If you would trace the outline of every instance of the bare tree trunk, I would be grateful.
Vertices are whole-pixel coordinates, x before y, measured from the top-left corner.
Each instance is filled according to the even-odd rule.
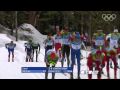
[[[28,22],[34,26],[35,26],[36,22],[36,11],[30,11],[29,14],[29,18]]]
[[[16,41],[18,41],[18,35],[17,24],[17,11],[15,11],[15,23],[16,35]]]
[[[92,36],[92,32],[91,28],[92,30],[91,26],[92,18],[90,14],[89,16],[89,22],[90,20],[89,25],[89,32],[90,42],[91,44]]]
[[[81,33],[83,33],[83,14],[81,12]]]
[[[13,22],[11,26],[11,31],[10,33],[13,37],[13,32],[14,24]]]
[[[38,13],[35,18],[34,25],[35,26],[39,25],[38,24],[38,20],[40,15]]]

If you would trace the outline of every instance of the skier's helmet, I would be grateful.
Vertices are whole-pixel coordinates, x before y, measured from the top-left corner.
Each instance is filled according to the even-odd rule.
[[[31,43],[32,42],[32,38],[31,40],[30,38],[28,42]]]
[[[13,41],[9,42],[12,43],[13,43]]]

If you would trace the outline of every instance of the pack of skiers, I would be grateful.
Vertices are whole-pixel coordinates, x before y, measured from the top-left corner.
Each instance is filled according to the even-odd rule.
[[[120,69],[119,67],[118,60],[120,57],[120,32],[119,34],[118,29],[114,29],[113,33],[111,33],[108,35],[104,34],[103,31],[104,30],[98,30],[96,31],[98,32],[93,34],[91,52],[88,56],[87,59],[87,63],[88,69],[93,71],[94,69],[92,68],[95,68],[95,70],[98,70],[97,78],[100,79],[101,79],[102,74],[104,74],[103,69],[106,65],[107,77],[109,80],[110,78],[110,73],[109,69],[111,66],[114,70],[114,78],[117,79],[117,69]],[[74,69],[74,64],[75,66],[77,61],[77,78],[80,79],[80,72],[81,64],[80,66],[81,54],[81,48],[82,44],[85,48],[85,46],[83,42],[79,32],[69,32],[69,31],[68,27],[66,27],[60,32],[59,28],[57,31],[57,33],[54,39],[51,39],[54,41],[52,42],[54,46],[53,45],[52,49],[54,52],[54,47],[55,45],[55,50],[57,55],[59,56],[58,61],[61,61],[61,67],[65,66],[64,65],[64,62],[67,61],[67,67],[72,67],[72,72]],[[88,79],[92,79],[92,74],[89,74],[88,72]],[[73,73],[74,72],[70,73],[70,79],[73,79]],[[112,64],[112,62],[114,64],[114,68]],[[71,58],[70,56],[71,54]],[[46,59],[47,61],[47,58]],[[72,59],[69,59],[70,58]],[[55,74],[54,75],[55,77]]]
[[[53,37],[49,34],[48,33],[48,38],[44,41],[45,45],[45,57],[46,67],[50,67],[50,65],[51,63],[48,63],[48,59],[50,59],[46,57],[48,57],[47,55],[47,51],[48,53],[51,49],[51,55],[53,51],[54,52],[55,52],[57,58],[57,56],[59,57],[57,61],[60,61],[61,63],[61,67],[64,67],[64,62],[67,62],[67,67],[72,67],[72,73],[70,73],[70,78],[73,79],[73,75],[74,65],[76,65],[76,61],[77,62],[78,72],[77,78],[80,79],[80,67],[81,53],[80,51],[82,44],[84,48],[84,46],[85,46],[82,41],[81,38],[80,33],[78,32],[70,32],[68,27],[67,26],[62,30],[61,31],[58,27],[56,30],[56,34],[54,38],[51,38]],[[48,76],[48,71],[45,75],[46,80]],[[55,72],[53,75],[52,73],[52,78],[56,77],[55,76]],[[51,67],[55,67],[55,65],[58,63],[56,62],[54,66],[52,63],[52,66]],[[70,54],[71,56],[71,61],[70,58]],[[76,60],[77,58],[77,61]]]
[[[70,32],[68,27],[67,26],[62,29],[61,31],[59,27],[56,28],[56,35],[53,37],[51,33],[48,33],[47,38],[43,43],[45,44],[45,55],[44,62],[46,63],[47,71],[45,74],[45,79],[49,78],[48,77],[48,68],[51,67],[55,67],[57,63],[57,62],[61,62],[61,67],[64,67],[64,63],[67,62],[67,67],[71,67],[72,69],[72,73],[70,73],[70,79],[73,79],[74,66],[76,65],[76,61],[77,63],[77,78],[80,79],[81,63],[80,65],[81,59],[81,46],[82,46],[86,49],[84,42],[83,37],[79,32]],[[113,33],[106,35],[103,32],[103,30],[97,30],[97,32],[93,34],[92,40],[91,51],[87,58],[87,63],[88,69],[93,71],[93,68],[95,68],[95,70],[98,70],[97,78],[100,79],[101,79],[102,74],[104,74],[103,69],[105,66],[106,65],[107,76],[109,80],[110,78],[110,67],[114,69],[114,78],[117,79],[117,70],[119,67],[118,60],[120,57],[120,34],[118,31],[118,29],[114,29]],[[40,45],[38,42],[36,43],[30,39],[27,43],[24,44],[25,48],[26,56],[26,62],[33,62],[34,60],[34,53],[36,53],[36,62],[38,62],[38,55],[40,52]],[[12,62],[14,62],[14,49],[16,48],[16,44],[12,41],[9,43],[5,44],[5,46],[8,50],[8,62],[10,62],[10,57],[12,53]],[[88,79],[92,79],[92,74],[88,74]],[[55,73],[52,73],[52,79],[56,78],[55,77]],[[114,68],[112,64],[112,62],[114,64]],[[106,63],[108,64],[105,64]]]
[[[93,70],[94,67],[97,71],[98,69],[98,73],[97,78],[100,79],[101,79],[101,75],[104,74],[103,69],[105,67],[105,63],[108,63],[106,64],[107,78],[110,79],[110,73],[109,68],[111,67],[113,67],[114,70],[114,78],[117,79],[117,67],[119,70],[118,60],[120,57],[118,56],[120,52],[120,42],[119,44],[120,36],[120,32],[119,34],[118,29],[114,29],[113,33],[108,34],[110,35],[105,35],[103,32],[103,30],[97,30],[97,33],[94,34],[93,39],[93,43],[91,52],[88,57],[87,60],[87,65],[89,69],[89,70]],[[88,78],[91,79],[92,79],[92,74],[88,74]],[[114,68],[112,65],[113,62],[114,66]]]
[[[27,43],[24,43],[26,55],[26,62],[33,62],[34,54],[35,51],[36,53],[36,62],[38,62],[38,55],[40,52],[40,45],[41,44],[32,42],[31,38],[30,41],[29,39]],[[12,41],[9,42],[11,43],[6,43],[5,46],[8,51],[8,62],[10,62],[10,57],[12,54],[12,62],[14,62],[14,51],[16,47],[16,44]]]

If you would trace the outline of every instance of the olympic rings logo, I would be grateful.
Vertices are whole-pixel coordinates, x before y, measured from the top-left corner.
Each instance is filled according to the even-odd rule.
[[[102,14],[102,16],[103,20],[107,21],[111,21],[115,20],[117,16],[115,15],[117,14]]]

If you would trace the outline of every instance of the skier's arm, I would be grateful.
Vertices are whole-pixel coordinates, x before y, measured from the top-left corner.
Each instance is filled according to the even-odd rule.
[[[52,38],[53,46],[52,48],[54,48],[55,44],[54,40]]]
[[[46,46],[47,39],[42,43],[45,44],[45,47],[43,48],[46,48]]]
[[[27,51],[27,47],[25,45],[25,53]]]
[[[40,44],[38,44],[39,51],[40,53]]]
[[[16,47],[16,44],[14,44],[14,47]]]
[[[9,43],[5,44],[5,47],[8,48],[8,44]]]
[[[84,42],[80,43],[82,44],[85,50],[87,50],[86,46],[85,46]]]
[[[28,43],[24,43],[25,49],[25,53],[27,50],[26,44]]]

